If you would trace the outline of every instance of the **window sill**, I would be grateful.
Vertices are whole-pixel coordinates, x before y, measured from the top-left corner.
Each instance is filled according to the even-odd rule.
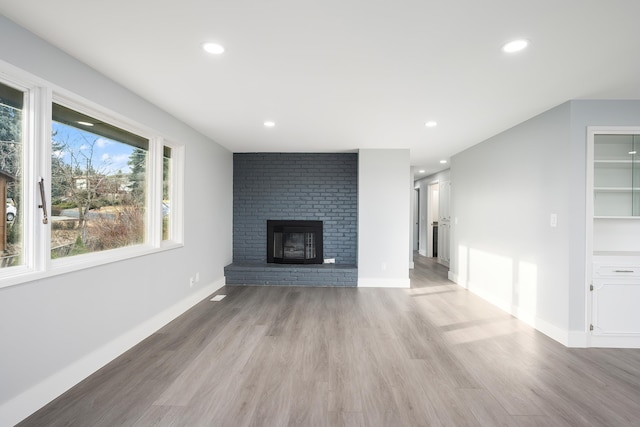
[[[10,267],[10,273],[4,276],[0,276],[0,289],[73,272],[140,257],[184,247],[184,243],[164,242],[161,247],[152,247],[141,245],[82,255],[78,255],[71,257],[52,260],[50,269],[46,271],[37,271],[30,269],[25,266]]]

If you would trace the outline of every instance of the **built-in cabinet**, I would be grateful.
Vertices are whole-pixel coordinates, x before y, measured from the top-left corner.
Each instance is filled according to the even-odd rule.
[[[640,301],[640,128],[589,128],[588,136],[587,211],[587,225],[588,295],[587,308],[589,320],[590,346],[634,347],[640,345],[640,312],[637,305]]]

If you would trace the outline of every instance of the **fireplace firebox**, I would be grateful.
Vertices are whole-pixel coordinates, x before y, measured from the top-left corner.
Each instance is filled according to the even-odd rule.
[[[323,221],[294,220],[267,220],[267,263],[296,264],[323,264]]]

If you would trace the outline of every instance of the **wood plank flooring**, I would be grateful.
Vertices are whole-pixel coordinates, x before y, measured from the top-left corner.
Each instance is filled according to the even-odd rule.
[[[218,292],[228,294],[222,302],[203,302],[21,423],[20,426],[567,426],[640,426],[640,350],[566,348],[445,279],[447,270],[424,257],[418,257],[411,279],[413,289],[254,287],[228,287]]]

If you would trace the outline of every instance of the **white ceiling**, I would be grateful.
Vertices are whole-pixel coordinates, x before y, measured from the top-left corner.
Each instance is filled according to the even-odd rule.
[[[410,148],[412,164],[431,173],[443,168],[439,161],[569,99],[640,99],[640,1],[632,0],[264,0],[207,1],[203,0],[57,0],[0,0],[2,14],[164,109],[234,152],[288,151],[315,152],[353,150],[359,148]],[[532,41],[528,50],[509,57],[500,50],[502,44],[520,36]],[[218,41],[227,51],[216,58],[201,50],[204,41]],[[437,120],[437,128],[425,128],[427,120]],[[275,120],[276,127],[264,128],[264,120]]]

